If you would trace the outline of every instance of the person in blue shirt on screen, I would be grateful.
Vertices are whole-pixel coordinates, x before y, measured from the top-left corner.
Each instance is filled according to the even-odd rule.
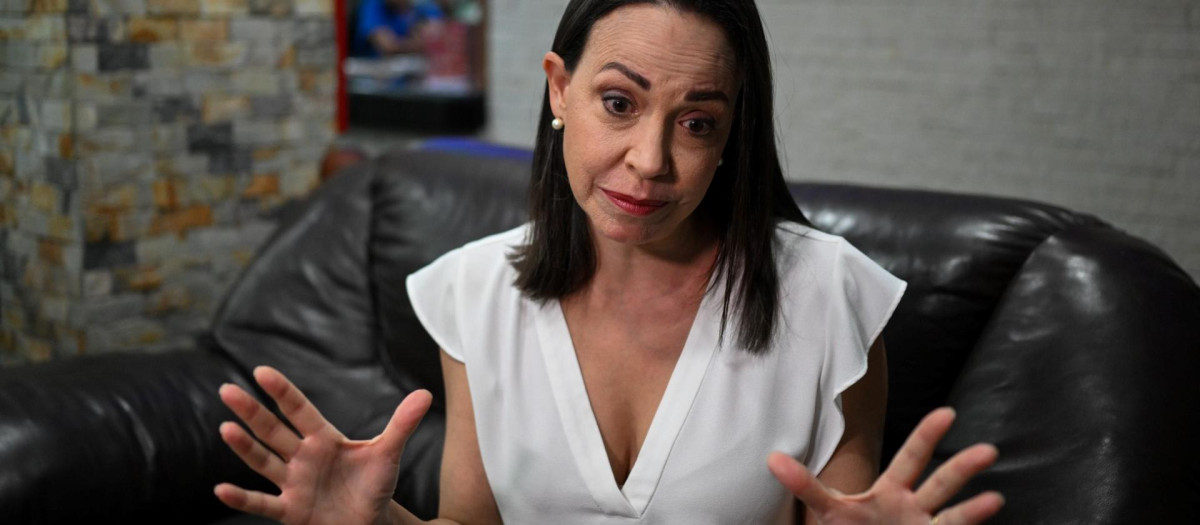
[[[434,3],[420,0],[363,0],[358,12],[353,49],[354,55],[373,57],[386,56],[401,53],[423,52],[426,32],[443,19],[443,13]]]

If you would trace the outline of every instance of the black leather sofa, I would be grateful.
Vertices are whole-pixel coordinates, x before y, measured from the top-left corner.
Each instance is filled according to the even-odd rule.
[[[935,460],[977,441],[993,442],[1001,452],[998,464],[970,484],[966,494],[997,488],[1009,502],[992,524],[1200,523],[1200,414],[1200,288],[1157,248],[1087,216],[1033,202],[929,192],[818,184],[795,184],[791,190],[816,226],[845,237],[911,286],[885,334],[889,349],[890,387],[885,454],[889,457],[920,416],[938,405],[953,405],[960,415]],[[396,498],[422,516],[434,514],[444,418],[436,348],[415,319],[403,286],[405,276],[454,246],[523,222],[528,156],[403,151],[355,166],[322,186],[307,202],[286,212],[281,226],[231,290],[197,352],[94,356],[0,370],[0,523],[206,523],[244,521],[220,506],[210,491],[219,480],[267,488],[222,445],[216,427],[231,417],[215,393],[227,381],[252,389],[249,371],[258,364],[273,365],[291,377],[335,424],[352,438],[376,435],[406,392],[422,387],[434,390],[437,402],[406,448]]]

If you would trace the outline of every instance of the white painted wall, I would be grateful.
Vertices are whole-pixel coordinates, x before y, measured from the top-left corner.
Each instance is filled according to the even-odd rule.
[[[979,193],[1035,199],[1094,214],[1163,248],[1196,278],[1200,275],[1200,3],[1189,0],[1067,0],[1049,3],[1027,0],[765,0],[758,2],[767,25],[776,70],[777,118],[786,172],[790,178]],[[488,139],[531,147],[544,80],[539,67],[566,2],[562,0],[490,0],[490,75]]]

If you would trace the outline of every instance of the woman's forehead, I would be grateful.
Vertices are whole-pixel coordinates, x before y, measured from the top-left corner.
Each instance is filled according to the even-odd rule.
[[[722,85],[730,84],[737,69],[735,53],[722,28],[714,22],[700,15],[680,11],[670,7],[647,4],[637,4],[617,9],[597,21],[593,27],[580,64],[594,74],[615,62],[636,70],[653,82],[656,78],[684,80]]]

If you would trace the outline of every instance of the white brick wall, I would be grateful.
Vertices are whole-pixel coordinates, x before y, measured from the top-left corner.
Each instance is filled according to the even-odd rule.
[[[1035,199],[1090,213],[1159,245],[1195,277],[1200,277],[1200,50],[1200,4],[1186,0],[1160,0],[1134,3],[1111,0],[1079,0],[1066,2],[906,0],[760,0],[775,59],[778,125],[786,172],[793,178],[978,193]],[[492,0],[489,41],[489,138],[506,143],[530,146],[544,81],[539,67],[566,2],[562,0]]]

